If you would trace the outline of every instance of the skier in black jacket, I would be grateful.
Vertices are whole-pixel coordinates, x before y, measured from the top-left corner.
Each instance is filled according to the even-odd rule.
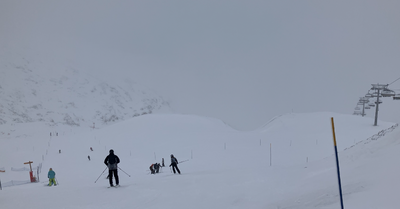
[[[112,149],[108,152],[111,153],[105,158],[104,163],[108,166],[109,172],[109,182],[111,187],[115,185],[113,185],[113,181],[112,179],[114,174],[117,187],[119,185],[118,168],[117,164],[120,163],[120,160],[118,156],[116,155],[114,155],[114,151]]]
[[[175,168],[180,175],[180,171],[178,167],[177,168],[178,160],[173,156],[175,155],[171,154],[171,163],[169,167],[173,166],[172,167],[174,174],[176,173]]]

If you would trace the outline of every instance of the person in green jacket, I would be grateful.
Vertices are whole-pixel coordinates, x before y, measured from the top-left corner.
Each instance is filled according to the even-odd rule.
[[[48,186],[52,186],[54,184],[55,187],[57,185],[55,179],[55,175],[56,175],[54,171],[53,172],[52,168],[50,168],[48,174],[49,182]]]

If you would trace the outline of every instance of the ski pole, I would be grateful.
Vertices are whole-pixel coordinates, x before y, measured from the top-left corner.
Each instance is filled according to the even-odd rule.
[[[171,166],[169,166],[171,172],[172,174],[172,171]]]
[[[189,160],[185,160],[178,162],[181,163],[186,162],[190,160],[188,159]]]
[[[107,168],[107,166],[96,180],[94,183],[98,182],[97,181],[105,171]]]
[[[132,177],[123,170],[119,167],[117,168],[119,169],[124,172],[124,173],[130,177]]]
[[[59,185],[59,183],[56,177],[55,176],[56,184]]]

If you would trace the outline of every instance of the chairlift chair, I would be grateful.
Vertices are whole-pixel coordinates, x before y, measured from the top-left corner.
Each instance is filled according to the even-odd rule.
[[[381,94],[383,97],[390,97],[395,96],[395,95],[394,91],[393,91],[389,89],[384,89]]]
[[[374,97],[378,97],[378,93],[376,92],[374,93],[372,93],[373,98]]]
[[[372,98],[374,96],[370,93],[368,93],[364,96],[367,98]]]

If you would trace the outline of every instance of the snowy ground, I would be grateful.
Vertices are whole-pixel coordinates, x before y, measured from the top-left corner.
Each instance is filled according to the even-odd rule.
[[[0,127],[4,134],[0,135],[0,169],[4,168],[6,172],[0,174],[1,181],[5,186],[0,192],[0,208],[29,208],[33,209],[54,208],[195,208],[297,208],[340,208],[339,194],[330,118],[334,117],[340,165],[345,208],[396,208],[400,203],[398,196],[400,188],[398,159],[400,158],[400,129],[386,130],[396,124],[379,121],[379,126],[375,127],[371,119],[357,116],[328,113],[309,113],[307,114],[289,114],[278,117],[258,130],[247,132],[236,131],[218,120],[196,116],[182,115],[146,115],[100,129],[95,130],[64,127],[48,127],[40,123]],[[111,148],[121,160],[119,173],[121,188],[108,188],[107,174],[99,175],[106,168],[103,162]],[[29,167],[23,164],[31,159],[34,167],[42,163],[42,170],[39,183],[32,183],[15,186],[6,186],[11,181],[26,181],[30,177],[27,171],[11,171],[11,167],[16,168]],[[178,165],[182,174],[172,174],[168,166],[170,154],[174,154],[182,162]],[[59,186],[53,187],[44,186],[47,182],[47,172],[50,167],[55,171]],[[159,174],[153,175],[149,174],[148,168],[152,163],[161,162],[163,157],[166,165]],[[375,140],[367,139],[385,129],[385,135]]]

